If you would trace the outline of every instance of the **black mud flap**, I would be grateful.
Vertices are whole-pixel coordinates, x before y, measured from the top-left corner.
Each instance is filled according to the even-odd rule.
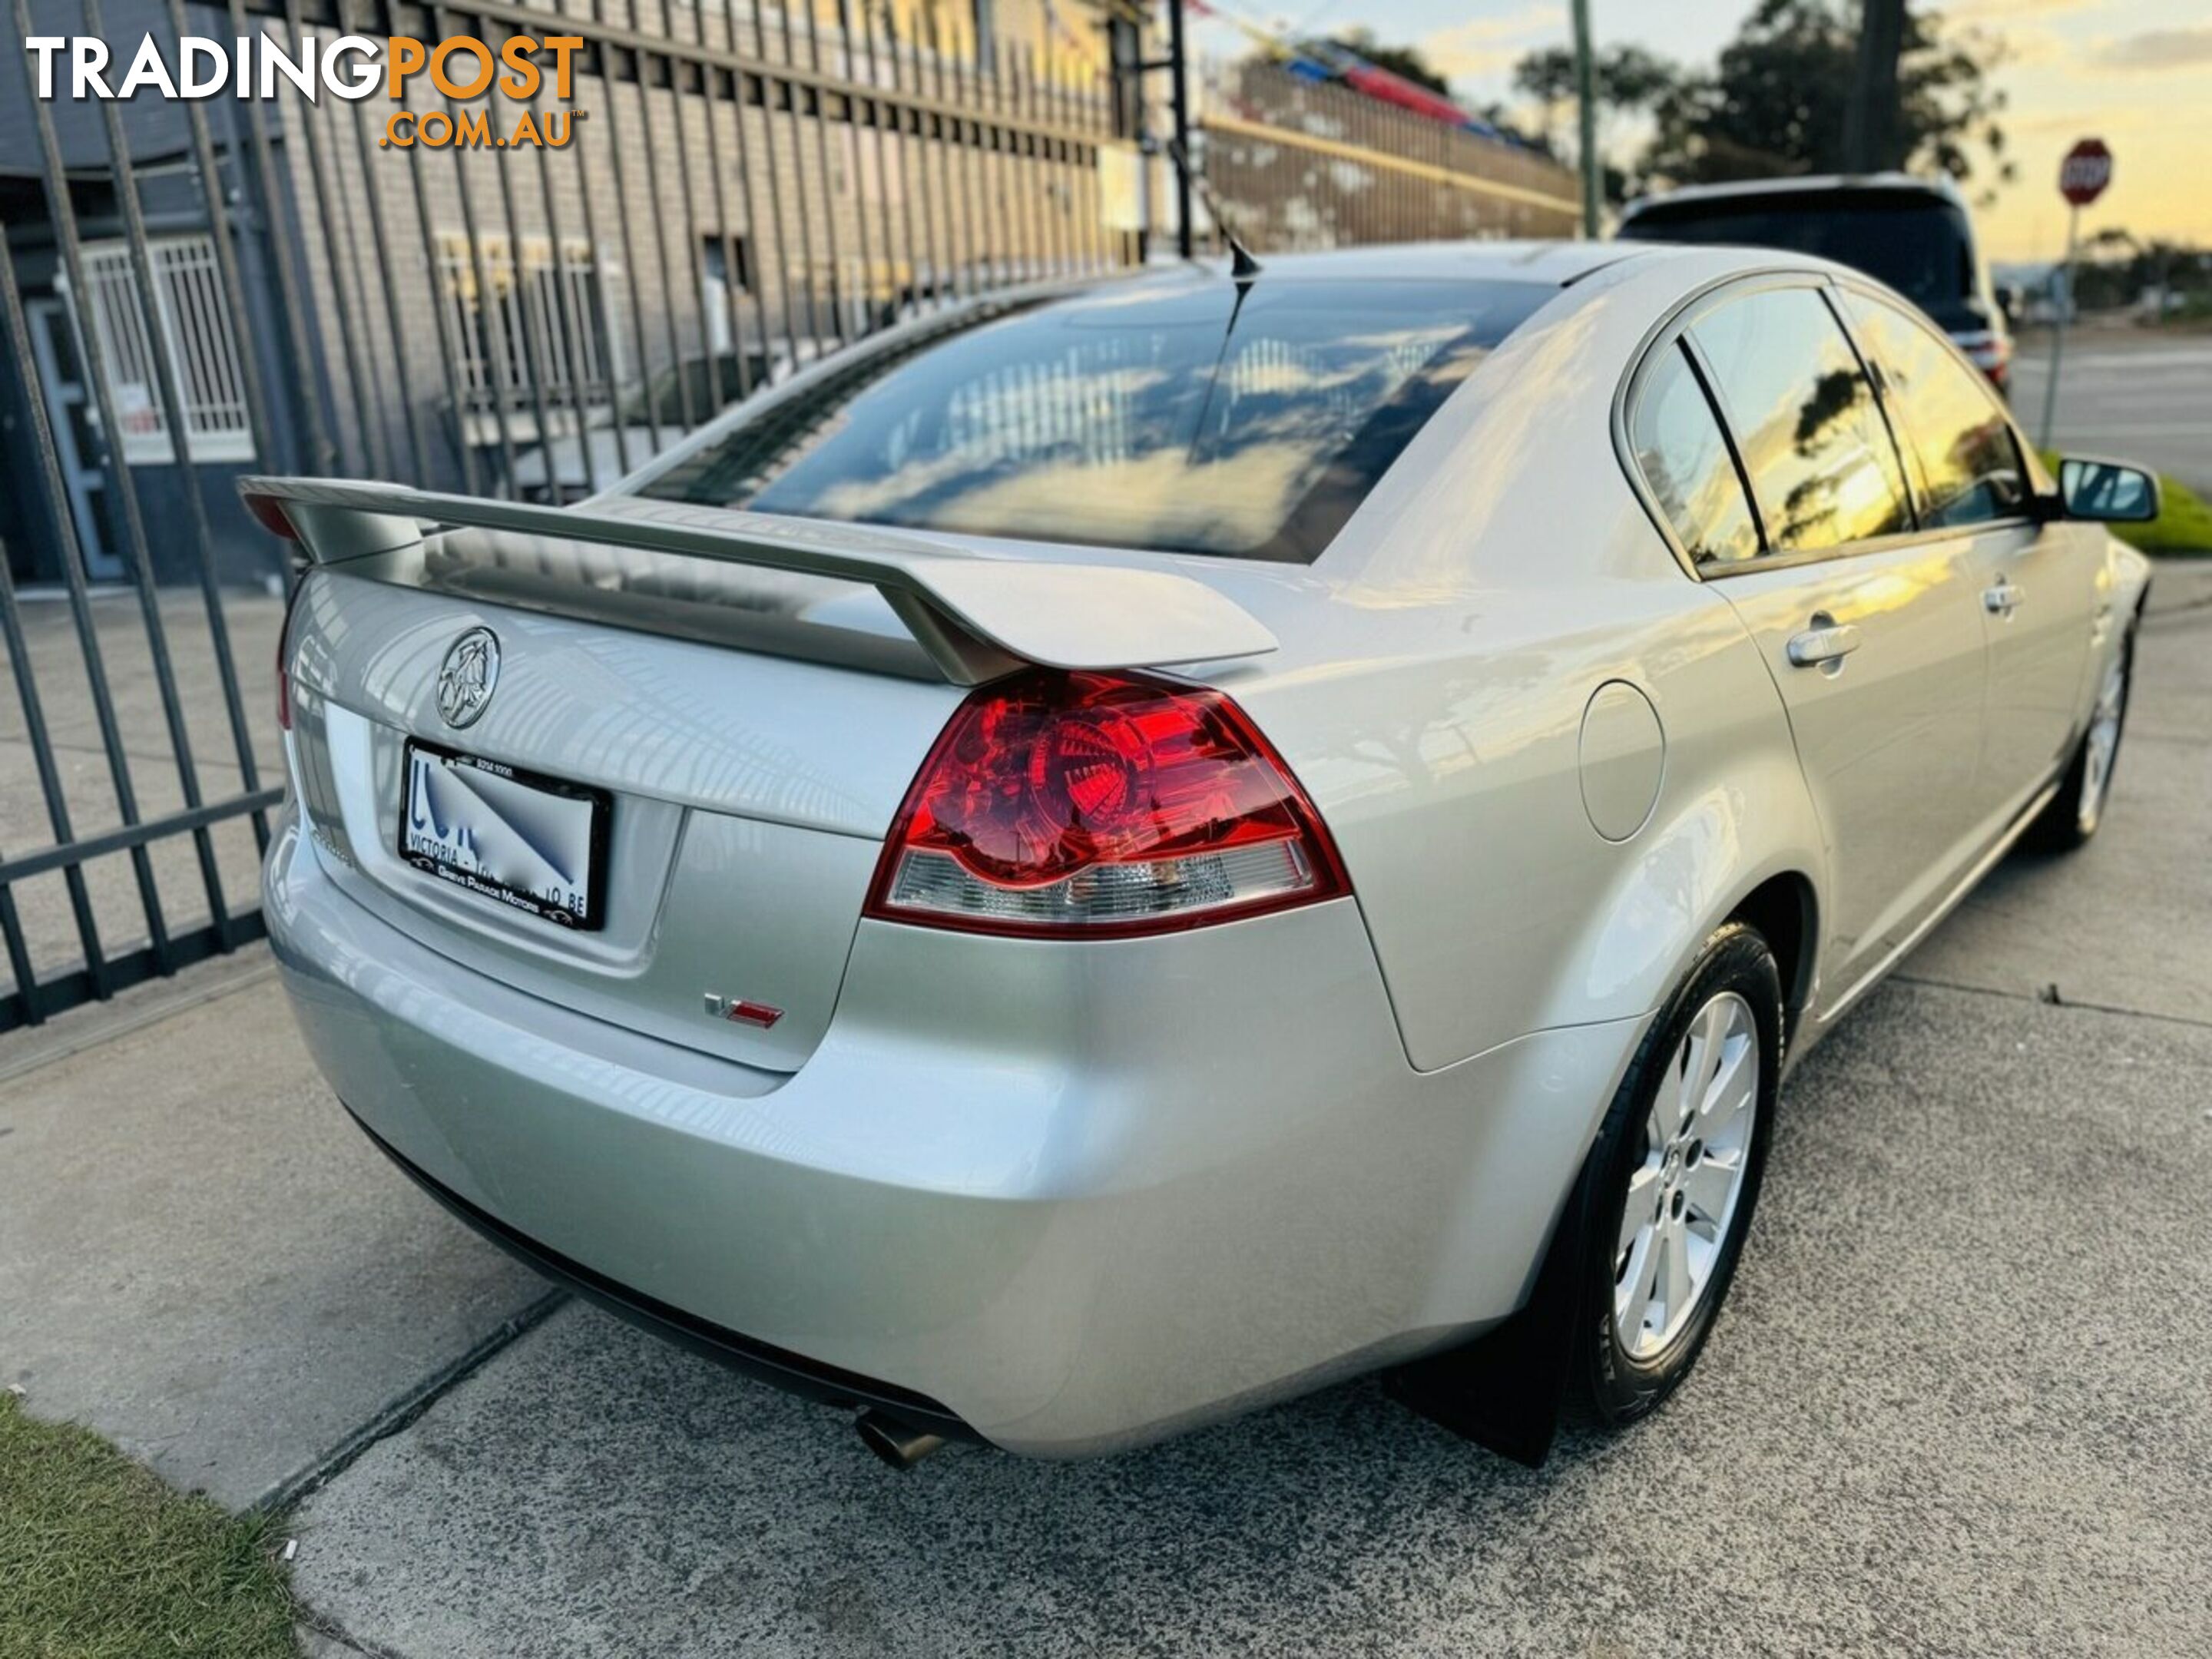
[[[1398,1367],[1385,1376],[1385,1392],[1401,1403],[1440,1425],[1495,1453],[1533,1468],[1544,1464],[1558,1429],[1580,1291],[1586,1268],[1590,1171],[1587,1166],[1569,1195],[1527,1304],[1510,1319],[1469,1344]]]

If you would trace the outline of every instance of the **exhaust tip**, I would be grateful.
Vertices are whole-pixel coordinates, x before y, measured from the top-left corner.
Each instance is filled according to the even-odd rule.
[[[855,1431],[867,1449],[889,1466],[904,1471],[945,1444],[943,1436],[915,1429],[872,1408],[861,1412],[855,1420]]]

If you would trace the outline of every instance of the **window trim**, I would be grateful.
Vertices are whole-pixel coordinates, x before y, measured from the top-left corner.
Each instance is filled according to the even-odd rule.
[[[1846,287],[1894,301],[1880,285],[1862,280],[1839,281],[1823,270],[1778,264],[1717,277],[1683,297],[1646,332],[1615,390],[1611,421],[1615,455],[1635,495],[1684,574],[1700,584],[1771,571],[1794,569],[1942,541],[1957,541],[2039,523],[2033,508],[2021,514],[1964,526],[1929,526],[1921,520],[1915,462],[1907,459],[1899,426],[1888,414],[1886,385],[1871,364],[1836,295]],[[1808,288],[1820,294],[1868,377],[1896,453],[1916,526],[1911,530],[1788,553],[1770,552],[1738,562],[1700,566],[1689,553],[1643,472],[1630,437],[1629,417],[1656,362],[1678,343],[1685,345],[1738,470],[1764,548],[1771,546],[1755,489],[1752,489],[1729,414],[1688,331],[1698,319],[1722,305],[1758,292],[1791,288]],[[2047,483],[2039,458],[2024,442],[2008,409],[2002,408],[2036,484]],[[1944,342],[1972,372],[1978,374],[1945,335]],[[2031,491],[2031,501],[2049,492],[2039,488]]]

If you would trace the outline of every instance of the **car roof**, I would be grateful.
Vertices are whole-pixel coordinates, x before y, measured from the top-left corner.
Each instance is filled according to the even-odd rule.
[[[1649,247],[1601,241],[1516,240],[1497,240],[1407,243],[1304,252],[1269,253],[1260,258],[1261,279],[1349,281],[1495,280],[1566,286],[1596,270],[1626,258],[1647,257]],[[1229,273],[1230,262],[1225,255],[1194,262],[1210,272]]]
[[[1800,175],[1686,186],[1641,198],[1628,204],[1622,211],[1624,222],[1655,208],[1705,202],[1749,201],[1765,198],[1790,198],[1833,193],[1921,195],[1963,207],[1963,200],[1950,179],[1892,171],[1869,173]]]

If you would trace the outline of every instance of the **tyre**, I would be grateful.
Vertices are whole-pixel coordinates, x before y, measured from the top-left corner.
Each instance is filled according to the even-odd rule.
[[[1780,973],[1769,946],[1755,928],[1736,921],[1717,932],[1640,1047],[1608,1111],[1584,1177],[1591,1185],[1578,1212],[1588,1231],[1568,1360],[1566,1417],[1586,1426],[1623,1427],[1655,1409],[1690,1371],[1729,1287],[1759,1194],[1778,1086],[1784,1025]]]
[[[2071,852],[2086,844],[2095,834],[2104,817],[2131,689],[2134,630],[2130,627],[2104,670],[2092,715],[2057,793],[2023,836],[2023,845],[2049,852]]]

